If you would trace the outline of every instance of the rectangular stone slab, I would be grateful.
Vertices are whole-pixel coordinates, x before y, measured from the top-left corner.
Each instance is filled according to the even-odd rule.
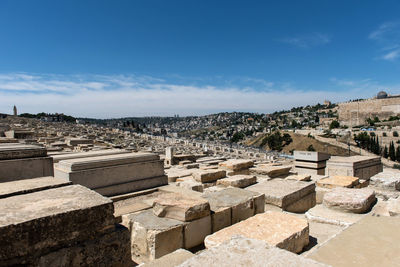
[[[53,163],[51,157],[34,157],[30,158],[26,158],[5,160],[0,160],[0,183],[26,179],[50,176],[54,175]]]
[[[57,163],[62,160],[68,160],[72,159],[81,158],[93,157],[110,155],[123,154],[131,153],[132,152],[126,150],[120,149],[106,149],[108,150],[91,151],[85,152],[71,153],[56,155],[52,156],[54,164],[55,163]]]
[[[25,158],[41,157],[45,157],[47,156],[47,152],[45,148],[40,146],[33,145],[19,144],[10,143],[8,144],[0,144],[0,160],[18,159]]]
[[[224,162],[219,163],[219,166],[229,170],[238,171],[238,170],[247,169],[253,166],[254,164],[255,163],[251,160],[232,159],[229,160]]]
[[[215,266],[226,267],[231,266],[262,267],[266,266],[271,267],[302,266],[317,267],[329,266],[317,262],[275,247],[270,247],[265,241],[247,238],[241,236],[237,236],[229,240],[228,240],[219,246],[208,249],[183,262],[179,267],[196,267]]]
[[[95,191],[104,196],[114,196],[138,191],[147,189],[161,186],[169,184],[168,183],[168,181],[167,176],[159,176],[157,177],[153,177],[140,180],[137,180],[130,182],[119,184],[112,185],[104,187],[92,189]]]
[[[0,188],[0,198],[4,198],[16,195],[20,195],[48,189],[60,187],[69,185],[73,184],[69,181],[65,181],[64,179],[59,179],[52,177],[39,177],[41,178],[36,178],[21,180],[10,182],[1,183]]]
[[[291,215],[279,212],[266,211],[265,213],[259,214],[231,226],[223,229],[207,237],[204,241],[206,248],[210,248],[215,247],[230,239],[237,234],[247,238],[251,238],[264,241],[269,245],[278,247],[296,253],[300,253],[309,242],[309,228],[307,220]]]
[[[284,176],[288,174],[292,167],[293,166],[264,166],[258,167],[259,166],[251,168],[250,169],[250,173],[252,174],[267,175],[272,178],[274,178],[280,176]]]
[[[131,241],[132,257],[134,261],[138,263],[147,262],[161,257],[183,247],[183,229],[184,223],[174,219],[157,217],[151,209],[133,214],[122,215],[122,224],[126,226],[131,232]]]
[[[78,158],[66,160],[63,160],[58,163],[57,168],[66,171],[72,171],[85,170],[97,168],[101,168],[119,165],[122,165],[134,163],[154,161],[159,160],[159,156],[155,154],[149,153],[129,153],[123,154],[100,156],[85,158]]]
[[[105,168],[99,168],[75,171],[66,171],[62,169],[55,168],[55,177],[62,178],[71,181],[75,184],[80,184],[92,189],[102,188],[108,186],[125,183],[148,178],[163,176],[164,174],[164,168],[162,160],[155,160],[157,161],[140,162],[128,164],[104,167]]]
[[[191,221],[210,215],[210,205],[208,201],[202,198],[197,197],[193,196],[192,197],[185,194],[175,193],[166,193],[157,197],[153,202],[153,211],[157,216],[169,218],[179,220],[184,222]]]
[[[244,188],[251,185],[256,183],[257,179],[256,176],[252,175],[236,175],[234,176],[217,180],[217,185],[220,185],[228,187],[229,186],[235,187]]]
[[[359,180],[357,177],[349,176],[331,176],[329,177],[323,178],[317,181],[316,183],[318,187],[326,188],[331,189],[337,187],[344,187],[351,188],[356,186],[359,184]]]
[[[214,170],[210,169],[212,170],[200,170],[192,173],[193,178],[197,181],[204,183],[209,182],[213,182],[219,179],[226,177],[226,171],[224,170]]]
[[[286,207],[293,203],[310,194],[315,192],[315,184],[311,182],[305,182],[292,180],[274,179],[273,180],[265,181],[253,185],[246,188],[247,190],[260,193],[265,194],[265,202],[268,204],[272,204],[276,206],[280,207],[285,210]]]
[[[394,217],[379,217],[367,215],[357,223],[344,230],[344,231],[327,242],[310,254],[307,257],[332,266],[398,266],[400,259],[400,255],[399,251],[400,247],[398,240],[400,240],[399,219]]]
[[[3,260],[21,256],[25,256],[34,252],[45,251],[53,247],[63,246],[78,241],[92,238],[111,226],[114,227],[115,219],[113,215],[113,205],[111,200],[105,198],[93,191],[79,185],[71,185],[37,192],[0,199],[0,261]]]
[[[294,155],[295,160],[299,160],[315,162],[325,161],[329,159],[330,157],[330,155],[326,153],[319,152],[305,151],[294,151],[293,155]]]

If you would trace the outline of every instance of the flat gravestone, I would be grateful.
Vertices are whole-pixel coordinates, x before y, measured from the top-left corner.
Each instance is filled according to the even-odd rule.
[[[332,209],[336,209],[347,212],[358,213],[363,213],[370,210],[371,206],[376,200],[375,194],[373,190],[366,188],[358,189],[342,188],[338,187],[340,188],[335,188],[331,191],[325,194],[323,200],[323,205],[327,207]]]
[[[258,214],[248,219],[221,230],[211,235],[206,237],[204,243],[207,248],[215,247],[230,239],[237,234],[245,237],[264,241],[269,245],[278,247],[296,253],[300,253],[309,242],[309,228],[307,220],[291,215],[279,212],[268,211],[262,214]]]

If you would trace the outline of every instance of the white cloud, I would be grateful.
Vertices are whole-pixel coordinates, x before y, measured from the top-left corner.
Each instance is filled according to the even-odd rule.
[[[377,58],[380,59],[390,61],[395,61],[400,55],[400,22],[396,21],[388,22],[382,24],[369,34],[368,38],[374,41],[379,47],[380,53],[381,55]]]
[[[308,34],[298,35],[294,37],[290,37],[282,39],[281,42],[296,46],[302,48],[308,48],[316,46],[324,45],[330,43],[332,38],[329,35],[320,33],[310,33],[312,34]]]
[[[313,90],[302,90],[298,89],[290,83],[276,83],[260,80],[250,81],[264,84],[265,90],[255,89],[250,86],[233,86],[229,81],[227,86],[218,86],[211,84],[200,86],[188,84],[184,85],[155,78],[130,75],[121,76],[93,75],[73,75],[69,76],[57,75],[30,75],[23,77],[18,74],[2,74],[0,78],[0,113],[10,113],[13,105],[17,105],[19,111],[32,113],[45,112],[59,112],[80,117],[87,117],[106,118],[132,116],[170,116],[174,114],[187,115],[200,115],[226,111],[272,112],[278,110],[287,109],[297,106],[320,103],[326,98],[334,102],[369,96],[375,93],[378,87],[372,81],[364,80],[364,84],[347,82],[336,79],[331,80],[340,88],[348,86],[350,90],[346,90],[339,94],[333,91]]]

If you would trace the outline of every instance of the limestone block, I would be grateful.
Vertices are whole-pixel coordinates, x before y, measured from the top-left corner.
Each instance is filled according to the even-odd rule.
[[[68,181],[62,179],[58,179],[53,177],[41,177],[39,178],[35,178],[1,183],[0,190],[0,198],[4,198],[16,195],[20,195],[48,189],[71,185],[72,183]]]
[[[228,176],[244,175],[250,175],[250,170],[248,169],[241,169],[243,170],[233,171],[228,170],[226,174]]]
[[[170,253],[178,249],[183,247],[183,223],[177,220],[166,218],[162,218],[155,216],[151,210],[146,210],[137,213],[122,215],[123,224],[131,231],[131,248],[132,258],[134,261],[139,263],[153,260]]]
[[[122,149],[108,149],[106,150],[93,151],[83,152],[71,153],[56,155],[51,156],[53,159],[53,163],[57,163],[62,160],[81,158],[93,157],[111,155],[122,154],[131,153],[130,151]]]
[[[323,201],[323,205],[329,208],[336,209],[347,212],[358,213],[363,213],[369,210],[371,206],[376,200],[375,194],[373,190],[365,188],[361,189],[356,189],[342,188],[334,188],[331,192],[325,193]]]
[[[130,235],[128,230],[124,226],[120,226],[114,231],[97,237],[69,247],[62,248],[56,251],[54,251],[35,259],[31,262],[24,262],[28,265],[41,267],[56,266],[132,266],[133,264],[130,253]]]
[[[140,265],[140,267],[174,267],[184,262],[190,258],[194,256],[194,254],[187,250],[183,249],[179,249],[169,254],[163,256],[150,262]]]
[[[387,209],[390,216],[399,216],[400,214],[400,199],[398,198],[396,199],[389,199],[387,202]]]
[[[220,185],[228,187],[229,186],[235,187],[244,188],[251,185],[256,183],[257,179],[256,176],[252,175],[234,175],[236,176],[221,179],[217,180],[217,185]]]
[[[187,169],[198,169],[199,167],[199,163],[189,163],[191,164],[186,164],[184,167]]]
[[[184,224],[184,248],[189,249],[197,246],[202,244],[204,241],[205,237],[211,234],[212,232],[212,227],[211,216],[206,216],[199,219],[188,222]]]
[[[232,225],[232,209],[230,208],[221,208],[217,210],[211,212],[212,229],[212,233],[213,233],[231,225]]]
[[[351,188],[356,186],[359,184],[359,180],[357,177],[349,176],[330,176],[330,177],[319,179],[316,183],[318,187],[329,188],[329,189],[339,187],[344,187]]]
[[[53,162],[51,157],[34,157],[30,158],[12,159],[4,160],[0,160],[0,183],[33,178],[52,176],[54,175]]]
[[[330,157],[330,155],[326,153],[319,152],[305,151],[294,151],[293,155],[296,160],[300,160],[307,161],[316,162],[325,161],[329,159]]]
[[[179,267],[197,267],[212,266],[229,267],[234,266],[271,267],[302,266],[319,267],[328,266],[317,262],[275,247],[270,247],[265,241],[247,238],[240,236],[236,236],[231,239],[224,242],[219,246],[210,248],[191,258],[182,263]]]
[[[177,186],[188,189],[193,190],[199,192],[203,192],[204,187],[202,183],[196,181],[190,176],[191,177],[186,177],[188,178],[181,181],[177,181],[176,183],[176,187]],[[177,178],[180,179],[182,178]]]
[[[324,195],[328,192],[330,192],[332,189],[320,187],[316,187],[316,203],[318,204],[322,204]]]
[[[202,197],[209,201],[211,208],[211,210],[215,212],[220,210],[222,208],[231,208],[232,212],[232,224],[236,223],[242,220],[244,220],[254,215],[255,213],[254,201],[253,196],[250,192],[246,192],[247,190],[235,188],[226,188],[226,189],[218,191],[203,193]]]
[[[305,182],[310,181],[311,181],[311,175],[309,174],[299,174],[297,175],[291,175],[285,178],[288,180],[307,181]]]
[[[209,182],[213,182],[219,179],[226,177],[226,171],[224,170],[214,170],[210,169],[212,170],[200,170],[196,172],[195,171],[192,175],[195,180],[204,183]]]
[[[160,217],[164,217],[178,220],[183,221],[192,221],[210,215],[210,205],[208,201],[203,198],[191,197],[185,194],[175,193],[167,193],[159,196],[154,200],[153,205],[153,210],[154,214]]]
[[[224,162],[219,163],[219,166],[226,169],[234,171],[237,171],[250,168],[251,167],[255,164],[254,163],[252,160],[236,159],[231,159]]]
[[[20,159],[25,158],[45,157],[47,156],[47,152],[45,148],[40,146],[15,143],[9,143],[7,144],[0,144],[0,160]]]
[[[104,196],[112,196],[124,194],[138,191],[147,189],[161,186],[169,184],[168,183],[168,181],[167,176],[163,175],[164,176],[146,178],[146,179],[137,180],[130,182],[112,185],[93,189],[95,191]]]
[[[80,184],[92,189],[105,187],[117,184],[121,184],[153,177],[159,177],[164,175],[164,169],[162,161],[158,159],[158,156],[150,153],[131,153],[125,154],[75,159],[61,161],[56,165],[55,172],[55,177],[62,178],[71,181],[76,184]]]
[[[317,205],[306,212],[306,218],[310,221],[335,225],[347,227],[359,221],[365,214],[359,214],[343,212],[341,211],[328,208],[323,205]]]
[[[209,236],[207,236],[204,242],[207,248],[215,247],[230,239],[235,235],[240,235],[244,237],[265,241],[269,245],[278,247],[296,253],[300,253],[309,242],[309,228],[307,220],[288,214],[277,212],[268,211],[264,213],[259,214],[231,226],[223,229]]]
[[[367,215],[363,215],[363,218],[355,224],[349,227],[334,238],[323,244],[306,257],[334,266],[398,266],[400,261],[398,240],[400,240],[400,231],[398,231],[399,223],[399,218],[387,217],[380,217]]]
[[[375,175],[370,178],[370,185],[376,188],[378,188],[388,190],[400,190],[400,172],[390,171],[386,171],[379,173]]]
[[[92,238],[114,225],[115,221],[113,214],[114,211],[112,201],[80,185],[71,185],[58,188],[51,189],[0,199],[0,261],[16,257],[21,257],[35,253],[40,255],[41,251],[53,247],[60,247],[68,245],[72,242],[75,242]]]
[[[302,213],[308,210],[316,205],[316,193],[314,192],[311,193],[303,197],[297,201],[291,204],[285,208],[286,211],[296,213]]]
[[[260,193],[265,194],[265,203],[270,204],[280,207],[285,210],[292,204],[298,201],[304,197],[310,194],[315,193],[315,184],[310,182],[304,182],[291,180],[277,179],[272,179],[274,180],[264,181],[248,187],[246,188],[247,190]],[[304,211],[312,207],[313,206],[304,206]],[[303,202],[308,203],[312,204],[314,202]]]
[[[290,170],[292,169],[292,166],[258,166],[256,167],[250,168],[250,173],[253,174],[258,175],[256,174],[263,175],[267,175],[272,178],[288,175]]]

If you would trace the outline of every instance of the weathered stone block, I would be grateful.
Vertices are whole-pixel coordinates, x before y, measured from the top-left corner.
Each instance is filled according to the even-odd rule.
[[[191,197],[185,194],[175,193],[167,193],[161,195],[153,201],[153,210],[154,214],[160,217],[164,217],[178,220],[183,221],[192,221],[210,215],[210,205],[208,201],[202,198],[195,197]]]
[[[21,180],[10,182],[1,183],[0,190],[0,198],[4,198],[16,195],[20,195],[48,189],[71,185],[72,183],[68,181],[62,179],[58,179],[53,177],[39,177],[41,178],[36,178]]]
[[[224,170],[220,170],[216,169],[218,170],[200,170],[196,172],[195,171],[192,175],[195,180],[204,183],[209,182],[213,182],[219,179],[226,177],[226,171]]]
[[[357,177],[349,176],[333,176],[329,177],[323,178],[317,181],[316,183],[318,187],[328,188],[330,189],[338,187],[344,187],[351,188],[356,186],[359,184],[359,180]]]
[[[167,255],[166,255],[147,263],[140,265],[140,267],[174,267],[184,262],[195,255],[189,251],[188,251],[184,249],[179,249]]]
[[[21,257],[35,253],[39,255],[45,252],[52,247],[57,247],[68,246],[71,242],[75,242],[93,238],[110,227],[114,227],[115,219],[113,215],[113,205],[111,200],[105,198],[93,191],[79,185],[68,186],[0,199],[0,261],[17,257]]]
[[[309,242],[309,229],[307,220],[299,218],[295,216],[283,213],[268,211],[262,214],[258,214],[248,219],[221,230],[209,236],[207,236],[204,243],[207,248],[215,247],[230,239],[237,234],[247,238],[251,238],[264,241],[269,245],[278,247],[296,253],[300,253]]]
[[[251,167],[254,165],[254,162],[251,160],[233,159],[231,159],[224,162],[219,163],[219,166],[226,169],[234,171],[237,171],[250,168]]]
[[[226,267],[231,266],[252,266],[257,267],[272,266],[276,267],[297,266],[324,267],[325,265],[289,252],[285,250],[274,247],[270,247],[267,243],[261,240],[251,239],[240,236],[236,236],[229,240],[228,240],[219,246],[210,248],[191,258],[182,263],[179,267],[193,267],[216,266]]]
[[[292,169],[292,166],[259,166],[251,168],[250,167],[250,172],[251,174],[260,175],[266,175],[272,178],[284,176],[288,175],[290,170]]]
[[[184,248],[189,249],[197,246],[202,244],[206,236],[211,234],[212,232],[212,227],[211,216],[207,216],[190,222],[185,223],[184,228]]]
[[[374,187],[386,190],[400,190],[400,172],[396,171],[386,171],[386,170],[382,172],[375,175],[370,178],[369,184]]]
[[[155,216],[151,210],[146,210],[144,211],[132,214],[122,215],[123,224],[131,231],[131,251],[133,260],[138,263],[150,261],[172,252],[183,247],[183,223],[177,220],[166,218],[162,218]]]
[[[251,185],[256,183],[258,181],[257,180],[256,176],[252,175],[236,175],[234,176],[217,180],[217,185],[220,185],[228,187],[229,186],[235,187],[244,188]]]
[[[290,180],[276,179],[272,179],[274,180],[264,181],[248,187],[246,189],[250,191],[257,192],[265,195],[265,203],[270,204],[280,207],[285,211],[292,204],[311,194],[315,193],[315,184],[313,183]],[[303,206],[303,211],[305,211],[312,207],[315,202],[309,201],[311,202],[305,201],[304,204],[310,203],[310,206]],[[299,211],[299,206],[295,209]],[[313,196],[309,196],[310,198]]]
[[[329,208],[336,209],[347,212],[358,213],[363,213],[369,210],[371,206],[376,200],[375,194],[373,190],[365,188],[361,189],[356,189],[342,188],[338,187],[340,188],[335,188],[331,191],[325,194],[323,201],[323,205]]]

